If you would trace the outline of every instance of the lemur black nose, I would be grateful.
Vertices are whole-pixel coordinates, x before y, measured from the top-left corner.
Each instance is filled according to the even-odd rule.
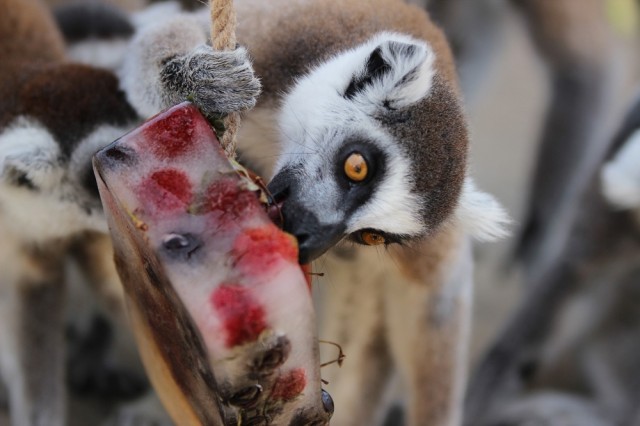
[[[295,236],[298,242],[299,252],[299,262],[303,264],[312,261],[324,253],[341,239],[344,234],[344,225],[329,225],[321,223],[318,216],[318,212],[314,212],[307,209],[302,202],[303,198],[311,195],[297,183],[295,170],[287,169],[282,169],[267,186],[273,200],[273,205],[277,207],[276,214],[280,216],[283,230]]]
[[[281,210],[281,214],[283,218],[283,229],[287,232],[295,236],[298,242],[299,252],[299,263],[304,264],[309,263],[323,254],[343,237],[344,231],[344,226],[340,225],[325,225],[320,222],[317,215],[313,212],[308,210],[299,203],[294,192],[283,204]]]
[[[274,204],[280,204],[285,201],[288,196],[290,192],[292,176],[291,172],[285,169],[277,174],[269,183],[267,186],[271,199],[270,201]]]
[[[267,185],[269,200],[268,215],[275,224],[281,227],[284,227],[284,219],[282,215],[282,210],[283,204],[290,192],[289,182],[287,182],[287,175],[281,172]]]

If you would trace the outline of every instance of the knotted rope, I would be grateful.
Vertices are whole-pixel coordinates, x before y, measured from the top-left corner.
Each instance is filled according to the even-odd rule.
[[[215,50],[234,50],[236,47],[236,40],[235,31],[237,23],[233,0],[210,0],[210,12],[212,23],[212,29],[211,33],[212,45]],[[240,121],[240,114],[237,112],[232,112],[224,120],[225,129],[221,141],[223,147],[229,158],[235,158],[236,150],[235,136],[239,127]]]

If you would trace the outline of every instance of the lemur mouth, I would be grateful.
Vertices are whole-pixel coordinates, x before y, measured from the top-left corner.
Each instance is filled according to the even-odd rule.
[[[321,222],[316,214],[305,207],[298,198],[304,191],[297,187],[295,170],[283,169],[276,174],[267,186],[271,199],[270,216],[276,223],[280,223],[284,231],[293,235],[298,241],[300,264],[308,264],[319,257],[339,242],[345,235],[346,226],[342,223],[334,224],[325,224]]]

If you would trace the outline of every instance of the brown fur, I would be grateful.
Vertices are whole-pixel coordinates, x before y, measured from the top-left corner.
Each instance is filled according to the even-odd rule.
[[[0,98],[4,99],[0,106],[0,130],[20,115],[35,119],[48,128],[67,154],[78,140],[83,137],[99,123],[121,126],[133,121],[137,115],[125,100],[123,93],[118,90],[118,81],[114,75],[106,71],[65,62],[63,41],[49,13],[36,0],[1,0],[0,7],[8,13],[0,15],[0,57],[4,58],[0,66]]]
[[[329,381],[327,388],[337,403],[332,426],[378,424],[376,408],[385,406],[380,402],[387,383],[394,371],[398,372],[406,388],[407,425],[455,425],[460,416],[459,407],[465,372],[465,359],[469,303],[464,284],[460,284],[454,272],[459,267],[462,236],[457,229],[444,227],[433,236],[409,247],[389,246],[386,250],[372,247],[355,250],[349,260],[335,254],[335,249],[318,264],[319,270],[327,275],[317,284],[326,298],[323,304],[321,338],[340,343],[346,356],[342,370],[327,366],[322,376]],[[327,346],[323,348],[323,360],[332,359],[334,348]]]
[[[438,281],[450,267],[450,259],[457,250],[460,243],[460,234],[453,229],[445,225],[429,237],[408,246],[404,246],[394,245],[389,247],[389,253],[396,260],[399,270],[406,279],[421,285],[428,283],[432,284],[442,284]]]
[[[434,232],[455,211],[465,177],[468,148],[468,137],[466,121],[455,93],[455,84],[437,74],[429,96],[418,104],[401,110],[389,112],[381,117],[380,121],[397,141],[401,141],[407,157],[413,159],[412,164],[413,194],[428,194],[429,201],[423,206],[422,217],[430,232]],[[416,127],[425,122],[426,126]]]
[[[437,55],[436,69],[457,93],[457,79],[452,57],[443,34],[429,19],[425,11],[417,6],[407,5],[395,0],[352,1],[344,2],[337,0],[321,0],[310,2],[277,2],[269,3],[270,17],[269,22],[264,22],[264,15],[255,12],[253,3],[239,4],[239,15],[238,40],[247,46],[254,58],[255,71],[261,78],[263,85],[263,99],[279,95],[283,87],[289,87],[295,78],[305,74],[310,67],[323,61],[336,53],[363,42],[382,31],[397,31],[428,41]],[[243,11],[243,7],[251,7],[253,12]],[[274,17],[273,9],[279,10]]]
[[[43,63],[64,60],[64,43],[51,16],[38,0],[0,0],[0,37],[0,57],[4,58],[0,65],[4,73],[7,68],[15,68],[16,64],[25,61]]]

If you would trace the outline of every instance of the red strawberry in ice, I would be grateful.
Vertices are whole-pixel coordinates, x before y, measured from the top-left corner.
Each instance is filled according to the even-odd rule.
[[[225,425],[230,424],[328,424],[330,414],[323,408],[314,315],[305,276],[297,262],[297,241],[273,224],[261,202],[259,188],[228,161],[208,123],[190,103],[183,103],[159,115],[98,153],[94,165],[114,242],[117,264],[126,292],[144,361],[153,382],[169,412],[179,424]]]

